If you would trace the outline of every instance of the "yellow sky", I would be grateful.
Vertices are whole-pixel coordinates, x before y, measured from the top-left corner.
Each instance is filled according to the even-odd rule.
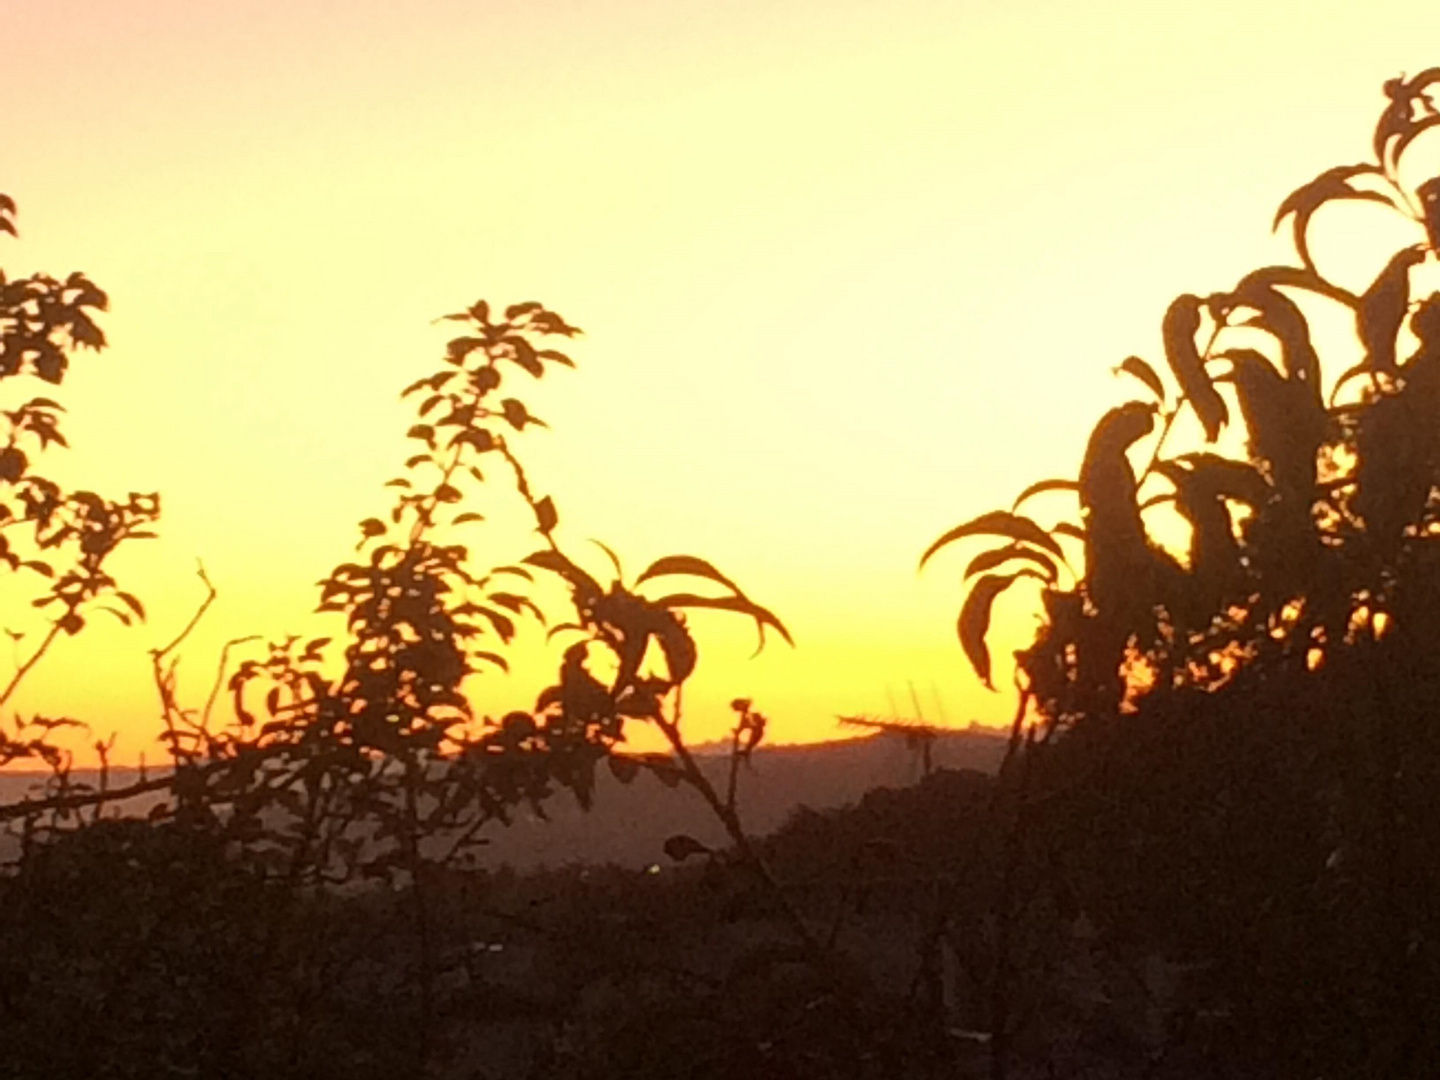
[[[222,595],[184,655],[182,693],[201,700],[226,637],[335,630],[312,614],[315,581],[353,550],[357,521],[389,506],[382,486],[407,453],[399,388],[435,367],[446,333],[430,320],[476,300],[541,300],[587,331],[573,351],[580,369],[551,375],[528,398],[552,430],[528,435],[521,453],[561,510],[561,542],[603,569],[591,536],[619,550],[630,573],[669,552],[706,556],[784,619],[798,642],[751,659],[752,628],[723,616],[695,617],[702,657],[687,700],[696,738],[714,737],[728,721],[727,700],[752,695],[782,742],[831,736],[840,712],[911,712],[908,681],[932,720],[936,688],[950,723],[1002,721],[1013,696],[982,691],[952,634],[965,552],[948,553],[917,578],[916,556],[944,528],[1008,501],[1031,479],[1074,472],[1090,424],[1126,390],[1107,370],[1130,352],[1159,359],[1159,316],[1176,292],[1216,290],[1288,250],[1267,231],[1278,200],[1322,167],[1366,157],[1383,79],[1440,62],[1440,7],[1421,3],[943,3],[918,0],[637,0],[444,2],[224,0],[0,0],[0,187],[19,201],[22,241],[0,247],[7,272],[84,270],[111,293],[110,351],[81,358],[64,390],[73,450],[51,468],[100,491],[161,490],[164,535],[117,564],[152,615],[138,630],[97,625],[59,648],[27,685],[21,709],[78,714],[144,748],[155,710],[146,651],[175,632],[199,597],[193,560],[202,558]],[[524,663],[519,680],[487,682],[476,704],[492,713],[528,703]],[[996,651],[1014,648],[1028,623],[1012,604]]]

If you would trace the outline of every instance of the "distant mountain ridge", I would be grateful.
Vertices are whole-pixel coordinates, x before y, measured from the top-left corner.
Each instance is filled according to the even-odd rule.
[[[641,868],[653,864],[666,865],[662,844],[671,836],[683,832],[710,846],[725,846],[723,830],[699,795],[687,787],[669,788],[647,772],[624,785],[602,766],[597,772],[594,806],[587,813],[564,791],[544,805],[546,820],[527,808],[518,811],[509,827],[497,824],[484,831],[488,844],[478,852],[478,863],[491,868],[506,866],[522,871],[581,864]],[[738,804],[747,833],[758,836],[773,832],[799,807],[824,810],[856,802],[868,791],[879,787],[900,788],[919,782],[922,772],[922,756],[903,734],[879,733],[850,740],[759,748],[740,772]],[[931,746],[932,767],[995,772],[1005,751],[1004,733],[974,728],[937,734]],[[42,777],[32,773],[0,773],[0,804],[22,799]],[[697,761],[722,789],[729,758],[718,748],[697,750]],[[138,779],[137,769],[112,769],[109,785],[118,789]],[[15,837],[0,836],[0,857],[10,857],[18,843]],[[96,778],[92,771],[76,770],[74,780],[93,783]]]

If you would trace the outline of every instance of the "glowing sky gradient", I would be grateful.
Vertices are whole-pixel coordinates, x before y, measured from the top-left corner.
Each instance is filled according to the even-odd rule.
[[[535,0],[397,4],[390,0],[0,0],[0,188],[17,198],[22,240],[0,246],[6,272],[85,270],[112,295],[107,354],[82,356],[63,392],[73,449],[49,469],[100,491],[161,490],[163,539],[136,546],[116,567],[152,614],[138,630],[100,624],[57,650],[27,685],[20,709],[80,715],[144,749],[157,713],[146,651],[172,636],[200,598],[193,560],[202,558],[222,595],[184,653],[181,695],[202,702],[225,638],[339,631],[311,614],[316,580],[353,551],[357,521],[389,506],[383,487],[408,452],[399,388],[436,366],[446,334],[430,320],[476,300],[541,300],[587,331],[572,350],[580,369],[551,375],[527,399],[551,427],[520,446],[539,488],[556,496],[565,546],[603,571],[594,536],[620,551],[630,574],[669,552],[705,555],[784,619],[798,642],[751,659],[752,627],[722,615],[694,617],[702,659],[686,700],[696,739],[719,734],[732,696],[753,696],[781,742],[834,736],[837,712],[905,713],[912,681],[931,721],[937,689],[950,724],[1005,720],[1014,696],[982,691],[952,634],[966,552],[947,553],[917,577],[916,557],[944,528],[1008,501],[1031,479],[1074,472],[1091,423],[1127,391],[1108,370],[1130,352],[1159,360],[1159,317],[1176,292],[1224,289],[1252,266],[1289,257],[1268,226],[1280,198],[1324,167],[1366,157],[1383,79],[1440,63],[1440,6],[1422,3],[1090,3],[789,0]],[[485,712],[528,704],[539,671],[522,658],[516,680],[489,679],[476,697]],[[1029,631],[1019,604],[1002,614],[1000,656]],[[7,626],[26,616],[6,593]]]

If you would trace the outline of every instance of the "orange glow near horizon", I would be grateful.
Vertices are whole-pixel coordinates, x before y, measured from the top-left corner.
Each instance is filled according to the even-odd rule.
[[[752,697],[778,743],[845,736],[837,714],[913,715],[912,683],[927,721],[1006,723],[1014,707],[1006,658],[1031,632],[1034,616],[1018,594],[997,607],[998,695],[983,690],[953,636],[965,552],[945,552],[917,576],[917,556],[945,528],[1009,501],[1033,479],[1074,474],[1092,423],[1129,391],[1109,370],[1129,353],[1160,361],[1159,319],[1175,293],[1215,291],[1290,250],[1268,227],[1281,197],[1325,167],[1367,157],[1383,79],[1440,63],[1440,8],[1398,3],[1153,4],[899,0],[649,0],[198,4],[174,0],[57,0],[6,10],[0,188],[19,203],[20,241],[0,240],[6,274],[83,270],[110,293],[106,353],[80,355],[61,391],[72,448],[45,466],[63,480],[102,492],[161,491],[161,537],[124,551],[114,569],[150,612],[138,629],[98,622],[48,656],[16,701],[22,714],[76,715],[119,737],[117,757],[158,756],[148,651],[171,639],[203,596],[193,568],[202,559],[220,597],[181,654],[181,696],[203,704],[223,642],[242,635],[342,635],[335,619],[313,615],[317,580],[353,552],[359,520],[381,512],[407,449],[400,387],[434,369],[447,333],[432,320],[475,301],[540,300],[586,331],[571,350],[579,369],[548,374],[525,399],[550,426],[519,441],[532,480],[559,505],[561,543],[598,573],[609,565],[591,536],[617,550],[629,575],[671,552],[705,556],[787,624],[798,648],[774,640],[753,660],[753,625],[713,612],[693,617],[702,662],[685,695],[696,742],[724,732],[732,697]],[[530,704],[544,670],[534,629],[516,645],[517,674],[477,682],[476,706],[492,715]],[[501,528],[471,537],[482,565],[513,560],[530,540]],[[4,625],[26,628],[25,604],[2,592]],[[1073,509],[1056,494],[1034,504],[1046,522]]]

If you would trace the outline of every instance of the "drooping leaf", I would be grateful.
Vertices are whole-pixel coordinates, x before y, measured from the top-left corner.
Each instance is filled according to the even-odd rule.
[[[764,628],[771,625],[792,648],[794,641],[787,629],[773,613],[740,595],[714,598],[688,594],[673,594],[655,601],[656,606],[664,608],[678,608],[695,607],[738,612],[749,616],[755,620],[760,636],[757,652],[764,646]]]
[[[1252,281],[1247,282],[1218,303],[1222,310],[1235,306],[1251,307],[1259,313],[1258,326],[1275,336],[1282,346],[1282,360],[1288,379],[1305,385],[1318,402],[1321,396],[1319,359],[1310,336],[1308,321],[1293,300],[1267,284],[1259,284]]]
[[[1357,309],[1357,330],[1366,351],[1365,367],[1380,372],[1393,373],[1396,367],[1396,340],[1406,315],[1409,303],[1409,271],[1425,259],[1424,247],[1415,246],[1401,250],[1389,262],[1361,297]]]
[[[1171,303],[1161,323],[1167,361],[1185,399],[1190,402],[1201,422],[1208,440],[1213,442],[1228,419],[1228,410],[1205,369],[1195,340],[1200,324],[1202,301],[1194,294],[1182,294]]]
[[[1440,175],[1427,180],[1416,188],[1416,193],[1420,200],[1429,244],[1432,251],[1440,255]]]
[[[1307,234],[1310,221],[1316,211],[1325,203],[1338,200],[1355,200],[1376,202],[1394,207],[1393,201],[1381,193],[1353,188],[1348,181],[1359,175],[1381,175],[1381,170],[1373,163],[1332,167],[1287,196],[1278,209],[1272,227],[1277,229],[1287,216],[1294,215],[1293,236],[1296,250],[1307,270],[1314,271],[1315,265],[1309,250]]]
[[[962,647],[973,668],[987,688],[994,690],[989,650],[986,642],[994,599],[1022,577],[1032,577],[1043,581],[1038,573],[1026,569],[1007,575],[986,575],[977,581],[966,597],[957,620],[957,631]]]
[[[508,617],[492,609],[475,605],[475,611],[487,619],[500,637],[507,644],[513,639],[515,632],[514,622]]]
[[[1002,536],[1032,544],[1063,559],[1063,553],[1058,544],[1049,534],[1030,518],[1005,511],[991,511],[949,530],[931,544],[921,556],[919,564],[921,570],[935,553],[952,542],[971,536]]]
[[[1323,278],[1313,269],[1282,265],[1271,265],[1259,268],[1246,274],[1236,286],[1237,292],[1254,286],[1281,287],[1307,291],[1327,298],[1353,309],[1358,302],[1358,297],[1353,293]]]
[[[1055,562],[1046,554],[1017,543],[1013,543],[1003,547],[980,553],[967,566],[964,573],[965,580],[1014,560],[1028,560],[1043,570],[1049,583],[1053,583],[1059,574]]]
[[[1163,383],[1153,367],[1140,357],[1131,355],[1113,370],[1117,374],[1128,374],[1137,379],[1148,388],[1159,402],[1163,403],[1165,399],[1165,392]]]
[[[597,582],[584,571],[559,552],[551,550],[540,550],[524,558],[521,562],[554,572],[561,576],[576,590],[577,598],[582,597],[592,600],[604,592]],[[518,568],[502,568],[495,573],[502,572],[507,569],[514,573]]]
[[[665,658],[670,681],[675,684],[683,683],[694,671],[698,658],[698,651],[693,639],[679,620],[671,616],[660,622],[655,631]]]
[[[1089,592],[1096,605],[1106,609],[1116,605],[1141,611],[1150,607],[1153,582],[1149,580],[1152,556],[1138,502],[1138,483],[1127,453],[1133,444],[1153,431],[1155,410],[1149,403],[1131,402],[1108,411],[1097,424],[1088,441],[1080,475],[1080,502],[1085,525],[1085,554]]]
[[[1308,388],[1283,378],[1264,355],[1252,349],[1235,349],[1224,352],[1223,357],[1231,362],[1232,370],[1225,378],[1235,384],[1248,432],[1252,456],[1265,464],[1276,487],[1293,496],[1303,496],[1314,484],[1317,451],[1325,436],[1326,418],[1323,404],[1312,395]]]

